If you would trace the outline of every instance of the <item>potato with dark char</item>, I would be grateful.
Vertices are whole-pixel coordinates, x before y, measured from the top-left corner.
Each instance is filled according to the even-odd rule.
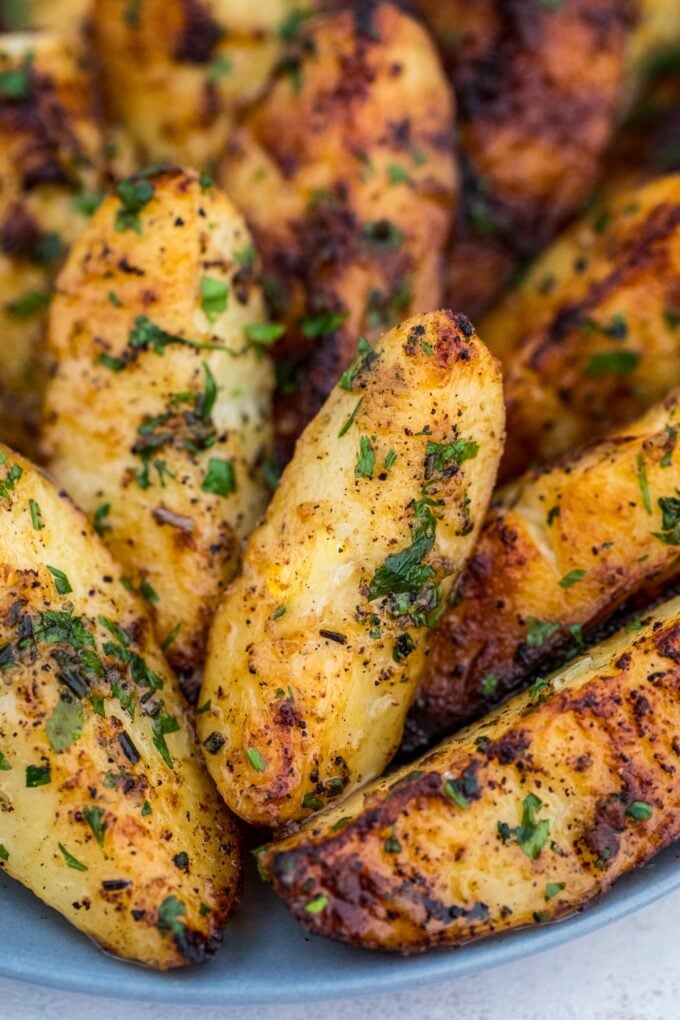
[[[423,665],[425,633],[434,624],[442,601],[472,550],[493,486],[503,438],[504,415],[499,367],[477,338],[469,321],[448,311],[412,318],[389,333],[374,348],[367,344],[299,441],[262,525],[253,533],[245,552],[242,572],[221,603],[212,628],[197,724],[210,772],[227,803],[248,822],[276,827],[302,818],[381,772],[399,745],[404,718]]]
[[[0,438],[34,454],[45,376],[44,341],[46,318],[53,280],[68,247],[83,226],[115,170],[98,115],[92,81],[71,44],[62,37],[48,33],[3,35],[0,41],[0,332],[2,336],[2,360],[0,364]]]
[[[547,682],[540,690],[516,697],[497,713],[440,745],[435,751],[315,818],[294,835],[265,849],[259,856],[260,867],[284,901],[311,932],[363,946],[413,953],[435,946],[457,946],[493,933],[558,919],[581,909],[622,875],[645,862],[680,835],[680,781],[678,733],[680,714],[680,600],[674,600],[646,618],[641,630],[620,633]]]
[[[217,601],[238,568],[241,543],[263,512],[268,494],[263,471],[270,441],[271,366],[247,338],[263,324],[263,307],[251,240],[242,218],[224,194],[193,171],[173,170],[139,175],[121,183],[104,202],[73,249],[58,282],[49,329],[50,352],[57,364],[46,393],[44,453],[54,475],[90,517],[129,576],[129,583],[149,599],[162,642],[190,697],[198,689],[209,623]]]
[[[487,309],[519,264],[537,253],[580,209],[601,177],[605,156],[633,94],[643,66],[652,54],[680,40],[680,6],[676,0],[646,0],[638,4],[622,0],[570,0],[561,4],[536,0],[417,0],[415,5],[438,40],[458,102],[463,188],[459,219],[452,235],[446,303],[476,318]]]
[[[420,688],[407,720],[404,747],[409,751],[425,746],[487,712],[507,696],[524,687],[564,656],[582,647],[626,599],[649,588],[652,579],[680,575],[680,454],[676,449],[680,418],[680,390],[674,390],[668,398],[631,426],[594,443],[541,470],[530,472],[502,493],[488,512],[478,543],[452,599],[440,617],[432,637]]]
[[[106,0],[97,0],[92,11],[94,45],[103,66],[105,87],[112,112],[119,117],[149,160],[172,160],[202,169],[220,157],[232,130],[235,117],[262,92],[281,52],[283,43],[293,32],[309,6],[288,0]]]
[[[452,148],[453,109],[451,96],[433,44],[419,24],[386,3],[313,19],[300,28],[267,95],[248,112],[221,165],[218,178],[244,212],[262,255],[272,313],[286,333],[274,347],[280,377],[277,425],[283,456],[289,456],[295,439],[320,406],[355,353],[359,336],[374,337],[414,313],[427,312],[442,305],[441,262],[456,196],[456,177]]]
[[[225,810],[204,769],[185,702],[154,637],[143,601],[125,589],[121,570],[78,509],[29,463],[4,446],[0,447],[0,704],[0,867],[113,954],[162,970],[205,961],[216,949],[239,888],[240,848],[234,821]]]
[[[544,462],[640,415],[680,381],[680,173],[653,180],[642,188],[621,192],[587,214],[540,257],[517,290],[507,296],[480,324],[480,334],[503,363],[508,421],[508,440],[501,471],[503,481],[515,477],[531,464]]]

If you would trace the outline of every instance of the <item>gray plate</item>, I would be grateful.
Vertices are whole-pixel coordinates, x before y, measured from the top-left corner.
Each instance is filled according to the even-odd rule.
[[[583,912],[565,921],[488,939],[458,950],[440,950],[408,959],[351,948],[306,935],[268,888],[251,875],[244,900],[227,934],[223,948],[208,965],[189,971],[160,975],[110,958],[17,883],[0,875],[0,976],[85,994],[141,1001],[199,1005],[275,1004],[386,993],[465,976],[537,953],[590,932],[647,905],[680,886],[680,844],[659,854],[648,866],[622,879],[613,890]]]

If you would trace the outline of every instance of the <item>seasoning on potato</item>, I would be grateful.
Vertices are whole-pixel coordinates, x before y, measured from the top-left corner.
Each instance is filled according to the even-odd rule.
[[[218,177],[246,217],[263,258],[266,293],[280,332],[272,336],[279,385],[276,424],[281,459],[288,460],[297,437],[319,408],[356,351],[358,337],[375,338],[412,314],[431,311],[442,306],[442,258],[457,197],[457,176],[452,147],[454,116],[452,97],[432,41],[418,23],[389,4],[381,3],[313,19],[300,26],[265,96],[248,110],[220,165]]]
[[[236,827],[220,801],[203,767],[186,705],[154,637],[152,624],[141,599],[125,589],[121,570],[78,509],[27,461],[0,445],[0,670],[0,866],[111,953],[161,970],[201,962],[216,950],[239,887],[240,851]]]
[[[456,946],[490,934],[555,920],[582,908],[616,880],[680,836],[680,778],[677,722],[680,706],[680,600],[676,599],[643,619],[638,628],[622,632],[567,669],[537,683],[498,712],[440,745],[436,750],[310,821],[301,831],[259,853],[259,866],[300,921],[312,932],[363,946],[412,953],[436,946]]]
[[[636,418],[680,382],[680,174],[672,174],[619,194],[586,215],[536,261],[520,287],[510,294],[480,324],[480,335],[503,363],[508,419],[508,440],[501,470],[502,480],[514,478],[530,464],[545,461]]]
[[[125,165],[126,153],[114,157],[95,102],[93,81],[70,41],[58,34],[39,32],[3,35],[0,44],[0,334],[2,338],[2,357],[0,361],[0,439],[34,456],[43,395],[48,367],[45,351],[46,319],[54,278],[72,242],[99,201],[115,170]]]
[[[286,41],[305,18],[309,5],[290,0],[137,0],[97,0],[91,3],[92,32],[95,51],[101,62],[105,90],[111,110],[119,118],[149,161],[168,160],[209,170],[221,156],[239,114],[262,93]]]
[[[503,441],[504,415],[499,369],[466,319],[445,311],[411,319],[387,334],[374,348],[365,341],[321,411],[303,434],[261,526],[252,535],[244,556],[243,571],[221,602],[212,628],[197,725],[209,770],[226,801],[238,815],[251,823],[276,826],[302,818],[381,772],[398,746],[404,718],[423,665],[426,632],[434,625],[446,594],[473,548],[493,485]]]
[[[476,546],[450,604],[445,607],[433,632],[423,678],[407,721],[404,744],[409,752],[427,745],[480,716],[565,656],[570,657],[583,647],[624,602],[634,596],[647,605],[654,597],[653,586],[674,581],[680,571],[680,457],[676,449],[680,420],[678,388],[636,423],[570,454],[550,466],[530,472],[500,493],[488,512]]]
[[[141,174],[121,183],[102,205],[75,246],[59,279],[50,319],[50,351],[57,364],[46,395],[44,448],[52,473],[93,520],[95,527],[124,567],[129,584],[149,601],[165,651],[191,697],[199,685],[209,623],[216,603],[239,566],[240,545],[263,511],[268,495],[264,474],[270,438],[271,367],[254,339],[266,327],[251,238],[241,217],[223,193],[195,171],[174,170]]]

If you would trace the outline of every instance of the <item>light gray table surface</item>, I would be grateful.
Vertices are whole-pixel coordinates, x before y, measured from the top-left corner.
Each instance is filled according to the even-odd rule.
[[[192,1008],[126,1003],[69,994],[0,980],[0,1020],[199,1020],[333,1020],[357,1020],[371,1013],[393,1020],[597,1020],[678,1020],[680,1016],[680,937],[678,930],[680,891],[650,907],[607,928],[562,947],[486,973],[456,982],[369,999],[276,1007]]]

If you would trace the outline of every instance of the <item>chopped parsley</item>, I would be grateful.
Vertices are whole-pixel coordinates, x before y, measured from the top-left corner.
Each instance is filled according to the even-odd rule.
[[[0,844],[0,861],[5,862],[9,860],[9,852],[3,844]]]
[[[531,617],[527,618],[527,629],[526,642],[531,647],[537,648],[543,645],[560,630],[560,625],[552,621],[546,621]]]
[[[122,203],[116,214],[115,223],[115,231],[120,232],[132,230],[141,235],[141,224],[140,213],[155,195],[155,189],[152,183],[144,177],[121,181],[114,190]]]
[[[202,491],[221,496],[226,497],[236,492],[237,488],[235,471],[232,461],[218,458],[209,458],[208,467],[201,485]]]
[[[386,455],[384,460],[383,465],[386,470],[390,470],[394,464],[397,458],[397,454],[394,449],[390,449]]]
[[[499,682],[499,678],[492,674],[487,674],[480,680],[480,689],[482,694],[487,697],[493,695],[497,689]]]
[[[186,914],[186,907],[176,896],[172,895],[165,898],[159,907],[156,924],[158,931],[164,936],[170,934],[181,944],[185,934],[185,923],[182,919]]]
[[[299,323],[302,334],[308,339],[316,339],[331,334],[342,326],[347,317],[347,313],[333,313],[329,312],[314,316],[310,316],[302,318]]]
[[[548,902],[554,898],[567,887],[565,882],[550,882],[546,884],[544,896],[546,902]]]
[[[58,701],[52,714],[46,724],[46,731],[50,746],[55,752],[60,752],[68,748],[77,741],[82,734],[84,722],[83,703],[69,692],[64,692]]]
[[[227,308],[228,303],[229,287],[227,283],[217,278],[208,276],[202,276],[200,282],[201,306],[203,312],[212,324]]]
[[[628,807],[626,811],[627,815],[637,821],[648,821],[653,816],[653,807],[651,804],[641,801],[633,801]]]
[[[376,454],[370,438],[366,435],[361,435],[360,441],[359,450],[355,467],[355,477],[372,479],[374,474],[376,459]]]
[[[82,814],[91,830],[99,846],[103,848],[107,824],[105,820],[105,814],[104,809],[87,805],[82,808]]]
[[[559,586],[565,589],[571,588],[585,577],[587,573],[587,571],[583,569],[574,569],[565,574],[559,581]]]
[[[469,802],[463,794],[458,783],[454,780],[448,780],[444,786],[444,792],[461,810],[469,810]]]
[[[73,589],[66,574],[58,568],[48,565],[47,568],[54,578],[54,585],[59,595],[66,595],[72,593]]]
[[[342,374],[338,383],[341,389],[352,392],[355,377],[359,372],[370,367],[379,356],[366,339],[362,336],[358,342],[358,352],[357,356]]]
[[[662,512],[662,532],[654,532],[653,536],[668,545],[675,546],[680,545],[680,499],[675,496],[659,498],[658,504]],[[680,489],[675,491],[680,495]]]
[[[384,849],[386,853],[397,854],[402,851],[402,846],[393,828],[392,833],[384,840]]]
[[[0,771],[9,771],[13,768],[9,762],[2,752],[0,752]]]
[[[152,739],[155,746],[166,765],[170,768],[174,768],[174,764],[164,736],[180,731],[180,727],[179,723],[175,717],[166,713],[164,709],[162,709],[154,719],[152,726]]]
[[[244,752],[249,763],[254,770],[261,773],[266,771],[266,762],[259,750],[255,748],[247,748]]]
[[[328,897],[324,895],[319,895],[305,905],[305,912],[312,914],[319,914],[325,909],[328,903]]]
[[[375,573],[369,584],[368,600],[373,601],[384,596],[416,593],[435,576],[434,568],[422,562],[432,550],[435,543],[437,521],[427,500],[421,500],[416,503],[414,510],[414,520],[411,526],[412,543],[400,552],[389,555]]]
[[[353,410],[341,428],[338,434],[338,438],[342,438],[347,433],[354,423],[358,414],[365,397],[361,397],[355,406]]]
[[[27,788],[33,788],[45,785],[49,785],[51,781],[51,769],[49,765],[43,766],[29,765],[26,767],[25,780],[25,784]]]
[[[31,72],[34,58],[32,53],[28,53],[19,67],[8,69],[0,72],[0,97],[9,100],[22,100],[28,97],[31,87]]]
[[[521,823],[518,827],[512,828],[505,823],[498,822],[498,835],[504,844],[514,838],[523,851],[530,859],[535,860],[539,855],[549,838],[550,826],[550,821],[546,819],[537,820],[536,816],[543,806],[542,802],[535,794],[531,793],[523,800]]]
[[[35,530],[39,531],[43,529],[44,525],[39,504],[33,499],[29,499],[29,507],[32,525]]]
[[[628,375],[634,372],[638,365],[641,356],[639,352],[627,350],[597,353],[591,356],[585,368],[586,374],[593,377],[599,377],[607,375]]]
[[[652,515],[652,507],[649,486],[644,458],[641,452],[637,454],[636,463],[636,474],[644,508],[648,515]]]
[[[246,338],[250,343],[259,347],[269,347],[284,335],[286,331],[285,325],[281,323],[255,323],[244,326],[244,334]]]
[[[58,846],[60,851],[68,867],[79,872],[84,872],[88,871],[88,867],[81,862],[67,850],[63,844],[59,841]]]
[[[43,311],[47,308],[50,302],[50,294],[48,291],[33,289],[26,292],[18,298],[6,304],[5,309],[8,315],[17,321],[21,322],[26,321]]]
[[[479,451],[479,447],[477,443],[460,438],[450,443],[427,442],[425,454],[425,477],[427,481],[436,473],[448,474],[453,473],[460,464],[476,457]]]

